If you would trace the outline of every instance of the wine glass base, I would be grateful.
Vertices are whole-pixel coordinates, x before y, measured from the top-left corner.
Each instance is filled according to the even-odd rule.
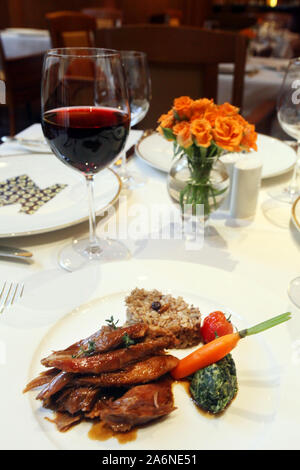
[[[290,282],[288,290],[288,294],[291,301],[299,308],[300,308],[300,277],[298,277],[296,278]]]
[[[125,190],[130,190],[138,188],[143,186],[146,184],[147,180],[145,177],[135,172],[126,173],[127,173],[123,175],[121,174],[119,175],[122,182],[122,189]]]
[[[268,194],[272,199],[289,204],[293,204],[296,198],[300,195],[298,191],[294,190],[293,192],[290,188],[286,188],[282,189],[269,190]]]
[[[87,237],[86,239],[74,240],[72,244],[66,246],[59,252],[59,265],[64,269],[70,272],[72,272],[82,268],[92,262],[107,262],[127,260],[131,257],[131,254],[127,247],[122,243],[116,240],[104,239],[97,239],[97,243],[90,245],[90,241]]]

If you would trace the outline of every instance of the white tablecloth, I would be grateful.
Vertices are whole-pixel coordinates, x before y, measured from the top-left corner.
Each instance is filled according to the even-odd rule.
[[[261,64],[257,64],[257,73],[250,73],[245,75],[243,108],[243,114],[246,116],[250,114],[259,104],[267,100],[276,100],[279,91],[283,80],[284,74],[282,71],[271,70],[262,66]],[[221,74],[219,75],[218,90],[218,103],[231,102],[232,93],[233,75],[231,74]],[[268,63],[268,59],[265,59],[266,66]]]
[[[17,31],[11,30],[5,30],[1,32],[1,37],[3,44],[4,51],[7,58],[13,58],[23,56],[31,55],[39,53],[44,52],[51,47],[51,43],[50,38],[48,31],[44,31],[34,30],[30,32],[30,30],[26,33],[22,33]]]
[[[182,240],[145,240],[137,245],[132,242],[129,243],[134,259],[158,259],[190,262],[210,266],[222,271],[227,280],[231,273],[246,278],[265,288],[271,298],[275,297],[279,299],[279,311],[272,314],[277,314],[291,309],[295,311],[288,300],[287,287],[290,280],[300,274],[300,234],[290,222],[290,209],[288,205],[278,206],[270,201],[267,193],[269,188],[285,182],[289,179],[290,174],[263,182],[256,217],[252,220],[237,221],[232,219],[224,212],[216,212],[212,218],[212,223],[220,235],[212,240],[207,239],[203,249],[196,251],[186,251]],[[7,344],[7,359],[4,365],[0,363],[1,384],[9,388],[11,404],[18,403],[12,412],[17,413],[20,432],[9,422],[1,422],[4,430],[0,446],[4,448],[14,448],[19,441],[22,429],[26,431],[26,416],[29,412],[20,399],[21,389],[28,377],[28,368],[34,351],[47,330],[47,326],[23,328],[27,319],[22,319],[22,327],[12,326],[0,320],[0,342]],[[82,224],[51,233],[33,236],[0,240],[0,244],[23,247],[32,251],[34,255],[34,263],[25,264],[0,260],[0,280],[25,281],[25,292],[31,286],[42,287],[53,278],[61,275],[62,283],[68,280],[69,273],[64,273],[57,265],[57,255],[62,247],[72,241],[72,237],[80,237],[88,233],[88,223]],[[286,449],[299,447],[298,433],[291,432],[299,421],[298,401],[300,394],[300,380],[294,381],[295,374],[299,375],[299,364],[291,364],[292,350],[282,350],[282,357],[276,357],[281,365],[282,361],[291,365],[283,373],[281,388],[281,406],[276,417],[282,425],[270,431],[261,447],[275,446]],[[142,203],[150,208],[154,204],[164,204],[171,205],[166,186],[166,175],[148,166],[135,156],[128,165],[129,171],[136,170],[147,177],[147,184],[127,195],[126,202],[130,210]],[[292,328],[284,327],[293,342],[300,339],[300,317],[295,317]],[[5,144],[0,147],[1,154],[21,152],[25,152],[15,147]],[[17,347],[23,364],[20,369],[19,360],[15,362],[10,352]],[[3,416],[4,407],[10,406],[4,400],[0,400],[0,415]],[[82,303],[87,302],[93,294],[89,290]],[[30,129],[23,134],[29,138],[34,135]],[[264,320],[272,312],[261,312]],[[122,214],[123,199],[117,211]],[[98,230],[103,226],[99,220]],[[85,296],[84,285],[81,295]],[[45,439],[45,447],[50,445]],[[34,440],[30,445],[34,448]],[[26,339],[30,336],[30,343]]]

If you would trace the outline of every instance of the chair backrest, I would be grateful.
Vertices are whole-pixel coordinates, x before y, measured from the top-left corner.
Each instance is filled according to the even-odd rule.
[[[97,24],[95,18],[92,17],[79,12],[71,11],[58,11],[46,14],[46,18],[51,37],[52,47],[56,48],[59,47],[93,47],[95,43],[95,32],[97,28]]]
[[[232,104],[242,108],[244,78],[247,44],[247,39],[239,34],[204,30],[199,28],[183,27],[174,28],[169,26],[159,25],[129,25],[119,28],[98,30],[96,36],[96,47],[106,47],[121,50],[137,50],[144,51],[147,55],[150,69],[152,85],[152,100],[148,114],[141,124],[143,128],[153,128],[159,116],[170,109],[174,98],[183,95],[188,95],[194,98],[205,97],[217,100],[218,70],[218,63],[235,63],[232,92]]]
[[[96,19],[97,27],[98,29],[102,28],[117,27],[121,27],[123,19],[123,14],[121,10],[114,8],[85,8],[81,10],[82,13],[93,17]]]

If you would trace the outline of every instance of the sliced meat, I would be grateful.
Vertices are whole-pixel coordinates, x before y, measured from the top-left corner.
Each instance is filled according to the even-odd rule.
[[[127,367],[120,371],[107,373],[103,373],[98,376],[85,376],[74,378],[73,383],[77,385],[92,385],[96,387],[116,387],[147,383],[156,380],[167,373],[175,367],[179,361],[176,357],[169,355],[163,355],[159,356],[154,356],[142,361]]]
[[[81,412],[87,412],[91,411],[97,399],[99,394],[99,390],[92,387],[80,387],[64,390],[60,395],[55,401],[55,405],[57,410],[61,412],[67,412],[72,415]]]
[[[148,330],[148,326],[144,323],[137,323],[121,328],[114,329],[108,326],[104,326],[98,331],[89,337],[77,342],[63,350],[53,352],[46,360],[52,360],[56,357],[60,357],[62,359],[66,356],[76,356],[88,348],[91,343],[93,344],[94,353],[102,353],[116,349],[123,344],[123,338],[125,334],[129,335],[133,339],[140,339],[144,338]]]
[[[60,432],[65,432],[70,429],[70,428],[76,424],[80,424],[78,423],[83,419],[83,415],[73,415],[73,416],[67,413],[56,412],[55,415],[54,419],[46,418],[48,421],[56,424],[57,428]]]
[[[104,421],[106,425],[113,429],[113,431],[124,432],[130,430],[132,427],[146,423],[150,421],[166,415],[170,413],[174,410],[174,403],[170,380],[166,380],[159,383],[155,383],[133,387],[119,399],[112,402],[108,402],[99,410],[100,418]]]
[[[61,372],[55,376],[41,391],[38,395],[36,399],[43,400],[49,398],[61,390],[68,384],[73,380],[74,374],[65,372]]]
[[[34,379],[29,382],[23,391],[23,393],[25,393],[31,390],[39,387],[49,383],[60,371],[58,369],[54,368],[48,370],[41,373]]]
[[[95,404],[91,411],[87,413],[85,413],[85,418],[94,420],[100,418],[101,411],[105,408],[106,404],[104,403],[106,402],[101,399],[99,399]]]
[[[99,374],[105,372],[109,372],[121,369],[132,363],[133,363],[151,355],[156,354],[164,349],[172,346],[173,342],[172,338],[168,336],[148,340],[128,347],[101,354],[85,357],[74,357],[70,356],[58,357],[51,357],[41,360],[42,364],[47,367],[55,367],[66,372],[85,374]]]

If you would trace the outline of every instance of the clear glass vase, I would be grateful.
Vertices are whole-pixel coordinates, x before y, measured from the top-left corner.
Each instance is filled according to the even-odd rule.
[[[173,200],[179,203],[181,199],[182,192],[187,186],[189,184],[195,187],[201,185],[206,195],[203,203],[204,209],[203,211],[204,221],[206,221],[211,213],[219,208],[227,195],[229,189],[230,181],[228,173],[224,164],[216,158],[211,159],[211,163],[201,166],[192,168],[186,155],[183,155],[175,160],[169,172],[167,185],[169,194]],[[193,206],[192,198],[189,203]]]

